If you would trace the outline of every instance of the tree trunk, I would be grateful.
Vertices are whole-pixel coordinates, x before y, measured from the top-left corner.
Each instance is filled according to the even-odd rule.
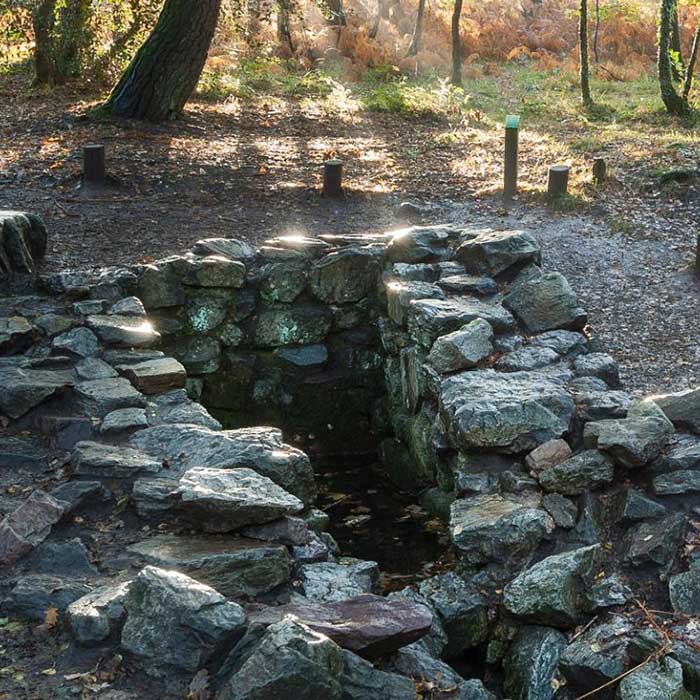
[[[35,40],[34,58],[35,62],[35,83],[53,85],[65,83],[69,78],[79,77],[82,54],[89,44],[88,22],[91,12],[91,0],[74,0],[70,3],[60,3],[56,0],[41,0],[34,11],[32,17]]]
[[[670,46],[671,50],[677,57],[677,62],[673,61],[671,64],[674,80],[679,81],[683,79],[684,67],[678,10],[678,5],[677,0],[675,0],[672,16],[671,27]]]
[[[214,34],[222,0],[166,0],[156,25],[151,34],[138,51],[106,103],[105,108],[117,116],[159,122],[179,115],[196,86],[205,63],[209,47]]]
[[[347,21],[343,5],[343,0],[326,0],[327,6],[331,14],[331,19],[330,23],[332,26],[343,27],[347,25]]]
[[[53,36],[55,25],[55,13],[57,0],[42,0],[34,12],[32,17],[35,40],[34,56],[35,70],[35,83],[52,85],[61,81],[57,73],[57,68],[55,62],[55,50],[53,42]]]
[[[291,31],[291,12],[289,0],[278,0],[277,7],[277,33],[279,42],[286,44],[291,54],[294,54],[295,49]]]
[[[694,71],[700,46],[700,25],[699,23],[695,30],[691,52],[687,66],[684,80],[682,97],[686,104],[688,104],[688,99],[692,85]]]
[[[454,5],[451,28],[452,44],[452,74],[451,81],[454,86],[462,87],[461,54],[460,23],[463,0],[455,0]]]
[[[580,0],[579,19],[579,43],[580,65],[580,82],[582,99],[584,106],[589,107],[593,104],[590,91],[589,76],[588,39],[588,4],[587,0]]]
[[[597,65],[599,62],[599,58],[598,45],[599,41],[600,19],[600,0],[595,0],[595,22],[593,42],[594,61]]]
[[[426,0],[419,0],[418,9],[412,40],[408,50],[408,56],[415,56],[420,51],[422,35],[423,21]]]
[[[658,52],[657,68],[661,97],[667,110],[670,114],[682,116],[687,113],[687,103],[677,92],[673,82],[670,58],[669,54],[672,16],[675,6],[675,0],[660,0],[659,23]]]

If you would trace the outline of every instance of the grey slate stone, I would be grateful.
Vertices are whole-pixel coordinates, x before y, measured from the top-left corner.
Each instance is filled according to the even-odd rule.
[[[115,479],[129,478],[146,473],[158,473],[162,468],[162,462],[141,451],[135,449],[88,441],[82,441],[76,445],[71,461],[75,473],[84,476],[92,476]]]
[[[597,450],[586,450],[557,465],[546,469],[539,473],[539,482],[546,491],[572,496],[579,495],[585,491],[594,489],[612,482],[614,475],[614,463],[610,457]]]
[[[100,343],[97,337],[90,329],[83,327],[77,327],[53,338],[52,346],[56,351],[63,352],[68,352],[81,357],[92,357],[98,354],[101,349]]]
[[[172,570],[187,574],[199,582],[206,584],[228,598],[253,597],[267,592],[288,581],[290,574],[290,560],[286,547],[275,543],[267,544],[241,538],[227,537],[179,536],[170,534],[162,534],[132,545],[127,550],[141,557],[148,563],[167,570]]]
[[[523,265],[529,262],[539,263],[541,257],[539,245],[531,234],[523,231],[514,230],[510,231],[485,231],[462,243],[456,251],[455,258],[464,264],[467,271],[473,274],[480,274],[497,275],[516,265]]]
[[[69,605],[66,612],[67,620],[73,635],[79,643],[87,646],[100,643],[117,631],[125,617],[124,602],[129,584],[123,583],[114,585],[100,587],[76,600]]]
[[[194,673],[213,655],[242,634],[245,628],[245,614],[239,605],[227,600],[213,589],[183,574],[146,566],[130,584],[124,601],[127,617],[121,636],[122,647],[145,662],[144,669],[149,674],[167,673],[170,666]]]
[[[482,319],[476,319],[458,330],[439,337],[435,341],[426,360],[437,372],[446,373],[473,367],[493,352],[493,330],[490,324]]]
[[[143,408],[146,404],[146,398],[132,386],[128,380],[120,377],[113,378],[90,380],[79,382],[74,388],[78,404],[84,414],[90,417],[102,417],[115,410],[125,408]]]
[[[305,564],[300,567],[299,576],[305,596],[312,600],[323,602],[338,602],[365,593],[372,593],[377,591],[379,579],[379,570],[376,562],[362,560],[350,558],[343,558],[337,563],[325,562]]]
[[[299,499],[285,491],[271,480],[246,467],[231,469],[218,469],[202,467],[195,467],[186,471],[179,481],[178,493],[180,500],[179,506],[184,516],[198,527],[208,532],[229,532],[249,525],[269,522],[286,515],[293,515],[303,510],[303,504]]]

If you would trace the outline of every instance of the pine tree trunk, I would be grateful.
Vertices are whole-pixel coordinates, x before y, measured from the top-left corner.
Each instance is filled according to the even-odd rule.
[[[657,68],[661,97],[667,110],[671,114],[682,116],[687,113],[687,103],[677,92],[674,86],[669,53],[672,17],[675,6],[675,0],[660,0],[658,49],[658,59]]]
[[[451,81],[454,86],[462,87],[461,54],[460,23],[463,0],[455,0],[452,18],[451,32],[452,40],[452,74]]]
[[[294,54],[295,50],[291,29],[291,10],[289,0],[278,0],[277,7],[277,29],[278,41],[282,44],[286,44],[291,54]]]
[[[588,5],[587,0],[580,0],[579,19],[579,43],[580,65],[580,84],[583,104],[588,108],[593,104],[590,91],[589,76],[588,35]]]
[[[418,9],[412,40],[408,50],[408,56],[415,56],[420,51],[422,36],[423,20],[426,0],[419,0]]]
[[[105,108],[117,116],[160,122],[179,115],[196,86],[205,63],[209,47],[214,34],[222,0],[166,0],[156,25],[151,34],[139,50],[107,101]]]

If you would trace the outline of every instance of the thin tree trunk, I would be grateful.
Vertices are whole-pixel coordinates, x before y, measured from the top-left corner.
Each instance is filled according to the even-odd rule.
[[[423,22],[426,0],[419,0],[418,9],[412,40],[408,50],[408,56],[415,56],[420,51],[422,36]]]
[[[205,63],[209,47],[215,30],[222,0],[166,0],[156,25],[151,34],[139,50],[107,101],[105,108],[115,115],[130,118],[159,122],[179,115],[196,86]]]
[[[674,6],[672,15],[670,45],[671,50],[677,57],[677,62],[673,61],[671,65],[674,79],[678,81],[682,80],[684,72],[684,63],[682,53],[682,46],[679,21],[677,0],[674,0]]]
[[[462,87],[461,54],[460,23],[463,0],[455,0],[454,5],[451,28],[452,46],[452,74],[451,81],[454,86]]]
[[[595,22],[593,42],[594,61],[597,65],[599,62],[599,57],[598,46],[600,23],[600,0],[595,0]]]
[[[590,92],[589,75],[588,44],[588,4],[587,0],[580,0],[579,19],[579,42],[580,64],[580,82],[583,105],[589,108],[593,103]]]
[[[660,0],[657,69],[661,97],[667,110],[671,114],[682,116],[687,113],[687,103],[677,92],[674,84],[669,53],[672,17],[675,6],[675,0]]]
[[[699,23],[695,30],[691,52],[686,69],[682,97],[687,106],[690,92],[692,85],[694,71],[700,46],[700,25]]]
[[[331,25],[341,27],[347,26],[347,21],[343,5],[343,0],[326,0],[327,7],[329,8],[331,15]]]
[[[279,43],[286,43],[291,53],[294,54],[295,49],[291,31],[291,12],[289,4],[289,0],[278,0],[277,17],[277,31]]]

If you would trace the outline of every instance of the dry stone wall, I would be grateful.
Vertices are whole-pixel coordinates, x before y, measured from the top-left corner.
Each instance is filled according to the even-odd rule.
[[[272,240],[256,251],[235,240],[200,240],[190,253],[146,266],[52,275],[29,291],[0,299],[0,481],[0,596],[4,616],[43,623],[54,609],[63,652],[54,659],[56,678],[35,671],[32,680],[40,697],[50,697],[58,680],[94,666],[93,648],[123,655],[125,673],[115,673],[115,687],[129,700],[148,694],[181,699],[195,677],[219,700],[298,697],[310,700],[415,700],[417,693],[466,699],[570,700],[588,692],[629,700],[656,697],[687,699],[700,696],[700,641],[693,616],[700,614],[700,571],[694,515],[700,506],[700,392],[694,390],[637,402],[619,388],[617,368],[609,355],[591,351],[584,312],[563,276],[541,269],[538,244],[528,233],[436,226],[371,237]],[[345,556],[328,533],[328,516],[314,507],[317,489],[312,463],[300,444],[312,451],[351,454],[379,448],[387,479],[416,494],[449,524],[451,567],[382,598],[377,563]],[[650,610],[666,610],[661,623]]]

